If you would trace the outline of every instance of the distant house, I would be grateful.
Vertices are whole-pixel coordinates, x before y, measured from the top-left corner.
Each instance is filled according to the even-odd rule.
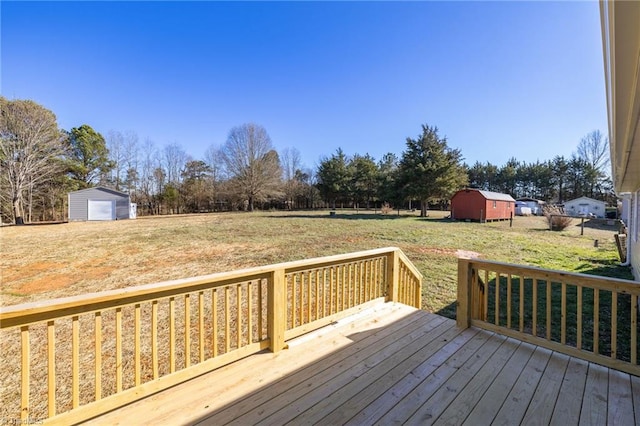
[[[627,229],[627,260],[631,265],[636,280],[640,281],[640,107],[640,26],[637,21],[640,16],[640,1],[605,1],[600,3],[604,56],[605,83],[608,112],[608,124],[613,184],[617,195],[623,200],[623,212]]]
[[[484,222],[487,221],[510,219],[514,215],[515,207],[515,200],[508,194],[499,193],[474,189],[465,189],[459,191],[454,194],[451,200],[451,218],[457,220],[468,220]]]
[[[543,209],[545,202],[537,199],[525,197],[526,198],[520,198],[516,199],[516,203],[521,203],[522,206],[530,208],[533,215],[537,215],[539,216],[543,215]]]
[[[68,193],[68,215],[69,221],[103,221],[136,218],[136,204],[130,202],[130,198],[129,194],[103,187],[95,187]]]
[[[593,199],[588,197],[580,197],[564,203],[564,208],[565,214],[572,216],[582,216],[586,217],[590,216],[604,219],[606,211],[606,203],[602,201]]]

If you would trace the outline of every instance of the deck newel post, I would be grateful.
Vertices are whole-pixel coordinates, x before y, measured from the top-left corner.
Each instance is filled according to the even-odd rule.
[[[470,327],[471,318],[472,286],[470,281],[471,275],[470,271],[471,267],[469,259],[459,258],[458,261],[458,275],[457,298],[457,306],[456,317],[457,327],[466,328]]]
[[[398,249],[391,251],[387,256],[387,283],[388,287],[387,302],[399,302],[399,260]]]
[[[275,353],[285,348],[286,312],[286,297],[285,274],[284,269],[277,269],[272,272],[269,280],[268,301],[267,305],[268,329],[268,336],[270,340],[270,350]]]

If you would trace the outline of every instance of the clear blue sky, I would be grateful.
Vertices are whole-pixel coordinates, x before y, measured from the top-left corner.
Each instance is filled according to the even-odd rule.
[[[87,123],[105,136],[111,130],[136,132],[141,140],[150,139],[159,147],[176,142],[195,159],[201,158],[209,145],[223,145],[231,127],[252,121],[267,128],[276,149],[297,147],[306,166],[312,168],[341,147],[348,155],[369,153],[378,161],[386,152],[402,153],[407,137],[417,137],[423,124],[436,125],[451,147],[460,149],[468,165],[478,161],[502,165],[511,157],[527,162],[546,161],[557,155],[571,156],[582,137],[596,128],[607,134],[598,2],[104,2],[1,2],[1,94],[10,99],[32,99],[54,112],[64,130]]]

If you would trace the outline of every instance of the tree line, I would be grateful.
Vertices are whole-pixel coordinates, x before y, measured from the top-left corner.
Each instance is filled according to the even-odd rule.
[[[606,200],[613,198],[612,185],[607,175],[608,147],[607,139],[596,130],[583,138],[572,158],[557,157],[547,162],[525,163],[512,158],[503,166],[477,162],[471,166],[464,163],[461,151],[449,147],[447,139],[439,135],[437,127],[423,125],[417,138],[406,138],[405,149],[401,154],[387,153],[378,161],[368,154],[347,156],[342,149],[321,159],[315,171],[304,167],[298,149],[287,148],[277,153],[265,128],[252,122],[233,127],[223,145],[210,145],[202,159],[193,159],[177,142],[160,148],[151,140],[141,141],[134,132],[110,131],[104,136],[86,124],[67,130],[59,129],[53,112],[30,100],[10,100],[0,97],[0,213],[3,222],[17,223],[66,220],[68,192],[95,186],[105,186],[130,194],[132,202],[137,203],[139,215],[150,215],[262,209],[308,209],[329,207],[380,208],[402,208],[418,206],[423,217],[429,208],[446,208],[451,195],[460,188],[469,187],[508,193],[515,197],[529,197],[558,202],[584,195]]]

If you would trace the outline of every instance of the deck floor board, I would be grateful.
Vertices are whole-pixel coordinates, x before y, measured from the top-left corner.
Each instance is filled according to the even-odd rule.
[[[94,424],[191,424],[214,425],[239,424],[291,425],[436,424],[448,425],[531,424],[637,424],[640,416],[640,378],[558,353],[491,332],[474,328],[463,330],[456,327],[455,321],[399,304],[387,303],[290,341],[289,348],[278,353],[261,352],[89,421]]]

